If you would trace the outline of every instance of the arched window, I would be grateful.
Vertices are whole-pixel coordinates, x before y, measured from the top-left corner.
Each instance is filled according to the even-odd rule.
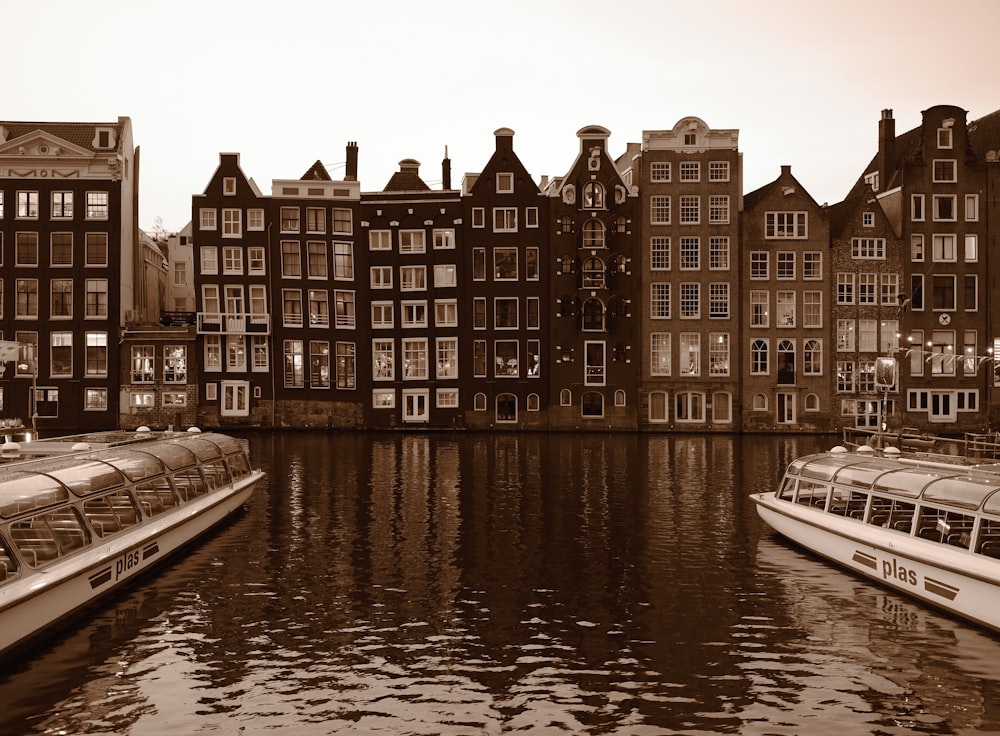
[[[582,283],[583,288],[588,288],[603,289],[605,285],[605,264],[600,258],[590,257],[585,260],[583,264]]]
[[[617,216],[614,221],[614,232],[620,234],[625,234],[627,231],[627,223],[625,217],[621,216]]]
[[[796,359],[794,342],[788,339],[778,340],[777,349],[777,384],[782,385],[793,385],[795,382],[795,371]]]
[[[601,417],[604,415],[603,408],[603,395],[597,392],[591,391],[583,393],[582,400],[582,416],[587,417]]]
[[[583,235],[583,248],[605,248],[605,226],[600,220],[594,219],[590,219],[584,224]]]
[[[622,407],[626,406],[626,394],[624,390],[619,389],[615,391],[614,398],[616,408],[617,407]]]
[[[497,396],[496,401],[496,420],[499,422],[516,422],[517,418],[517,399],[515,395],[508,393],[504,393]]]
[[[819,339],[809,339],[805,341],[803,348],[803,373],[806,375],[822,375],[822,345]],[[808,403],[806,408],[808,409]]]
[[[527,396],[527,411],[539,411],[540,407],[540,399],[539,395],[535,393],[532,393]]]
[[[603,209],[605,206],[605,191],[603,186],[599,182],[590,181],[583,187],[583,207],[589,209]]]
[[[589,298],[584,302],[583,309],[583,329],[590,331],[603,331],[605,326],[605,310],[604,305],[599,299],[593,298]]]
[[[560,267],[563,274],[572,274],[575,272],[574,263],[574,256],[569,254],[560,255]]]
[[[563,216],[559,221],[559,230],[561,234],[568,234],[572,232],[572,221],[571,217],[567,216]]]
[[[560,392],[560,406],[572,406],[572,394],[571,390],[567,389],[562,389]]]
[[[768,398],[766,394],[758,393],[753,396],[752,407],[754,411],[768,411]]]
[[[769,375],[769,348],[767,340],[763,339],[756,339],[751,342],[751,375]]]
[[[678,422],[703,422],[705,419],[705,395],[701,392],[677,392],[675,399],[675,417]]]
[[[477,393],[474,397],[474,409],[477,411],[486,411],[487,398],[484,393]]]
[[[820,399],[818,395],[814,393],[808,393],[805,398],[805,411],[815,412],[820,410]]]

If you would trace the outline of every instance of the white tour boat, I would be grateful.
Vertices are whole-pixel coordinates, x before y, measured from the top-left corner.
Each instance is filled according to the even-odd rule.
[[[226,518],[248,501],[263,472],[251,468],[245,443],[224,434],[191,432],[112,432],[42,440],[15,447],[4,444],[0,457],[11,462],[0,465],[0,656],[53,628],[58,623],[116,589]]]
[[[1000,464],[963,458],[922,455],[908,457],[892,446],[881,451],[865,445],[852,452],[843,447],[797,459],[789,465],[778,490],[751,495],[761,518],[779,534],[803,547],[857,573],[996,632],[1000,632]]]

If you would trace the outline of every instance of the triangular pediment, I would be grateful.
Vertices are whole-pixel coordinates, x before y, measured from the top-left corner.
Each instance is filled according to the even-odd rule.
[[[74,156],[93,157],[95,152],[83,148],[45,131],[41,130],[37,130],[24,134],[0,144],[0,156],[20,155],[37,157],[45,156],[70,157]]]

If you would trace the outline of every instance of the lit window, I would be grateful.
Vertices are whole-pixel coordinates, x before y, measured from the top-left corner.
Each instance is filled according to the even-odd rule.
[[[37,191],[17,191],[17,217],[20,219],[37,219],[39,215],[39,195]]]
[[[52,193],[51,210],[51,217],[54,219],[69,219],[73,217],[73,192],[69,191],[57,191]]]

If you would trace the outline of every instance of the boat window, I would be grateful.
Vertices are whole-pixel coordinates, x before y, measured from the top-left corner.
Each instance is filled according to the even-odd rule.
[[[189,501],[195,498],[196,496],[205,494],[208,490],[207,486],[199,468],[194,467],[176,471],[173,476],[175,486],[179,494],[183,500]]]
[[[145,452],[127,450],[101,458],[123,472],[130,481],[137,482],[164,473],[164,465],[158,458]]]
[[[73,493],[79,496],[83,496],[107,490],[124,485],[125,480],[122,474],[115,468],[103,462],[91,459],[77,458],[64,467],[57,468],[53,470],[45,469],[46,474],[51,475],[70,488]]]
[[[790,463],[787,468],[787,474],[794,475],[798,475],[801,471],[802,467],[806,465],[810,461],[811,457],[803,457],[795,460]]]
[[[224,454],[228,455],[237,454],[246,454],[243,441],[227,435],[212,434],[207,439],[218,445]]]
[[[909,533],[911,529],[916,507],[914,503],[872,495],[871,510],[867,522],[874,525]]]
[[[970,515],[922,505],[916,534],[923,538],[968,548],[971,539],[974,517]]]
[[[983,511],[995,515],[1000,516],[1000,493],[995,493],[986,498],[983,504]]]
[[[66,501],[69,497],[67,490],[53,478],[41,474],[22,472],[4,474],[0,479],[0,516],[7,518],[23,513]]]
[[[17,563],[10,553],[6,543],[1,537],[0,540],[0,584],[17,576]]]
[[[814,458],[799,471],[801,476],[827,481],[831,480],[836,472],[844,466],[844,459],[840,456],[819,456]]]
[[[99,537],[104,537],[130,527],[138,523],[138,514],[130,496],[124,488],[117,491],[95,498],[86,499],[83,504],[84,514]]]
[[[213,490],[229,483],[229,475],[224,462],[221,458],[219,460],[204,464],[203,469],[209,489]]]
[[[196,464],[197,460],[193,452],[182,444],[179,443],[175,444],[162,444],[150,449],[150,451],[163,461],[168,468],[172,470],[189,466]]]
[[[235,480],[244,477],[250,473],[250,468],[246,456],[241,453],[227,456],[226,461],[233,479]]]
[[[997,490],[998,482],[996,478],[990,479],[985,477],[981,479],[966,477],[953,477],[940,479],[933,482],[926,488],[923,494],[923,498],[930,501],[941,502],[971,510],[978,509],[988,495]]]
[[[833,494],[829,510],[831,513],[860,520],[864,517],[865,510],[867,505],[868,494],[857,491],[848,491],[847,489],[835,488]]]
[[[162,477],[152,481],[135,485],[134,493],[141,509],[147,517],[155,516],[177,506],[178,502],[169,478]]]
[[[195,453],[199,460],[206,461],[221,457],[222,452],[217,445],[205,439],[196,439],[186,440],[183,445]]]
[[[940,475],[921,469],[900,469],[883,474],[874,485],[873,490],[890,492],[894,494],[912,498],[917,498],[926,485]]]
[[[881,465],[859,464],[846,467],[837,472],[835,477],[837,483],[847,485],[869,489],[880,475],[886,472],[887,468]]]
[[[792,501],[794,497],[796,482],[796,478],[785,476],[782,486],[779,491],[778,496],[781,500]]]
[[[50,562],[85,546],[88,541],[88,537],[74,508],[69,505],[22,520],[12,522],[10,526],[10,535],[18,551],[27,564],[34,567]]]
[[[996,520],[983,518],[980,523],[980,528],[977,543],[976,551],[984,555],[996,558],[1000,558],[1000,520]]]
[[[830,488],[828,484],[804,480],[800,480],[796,502],[805,505],[818,507],[821,509],[825,508],[827,495],[828,495]]]

